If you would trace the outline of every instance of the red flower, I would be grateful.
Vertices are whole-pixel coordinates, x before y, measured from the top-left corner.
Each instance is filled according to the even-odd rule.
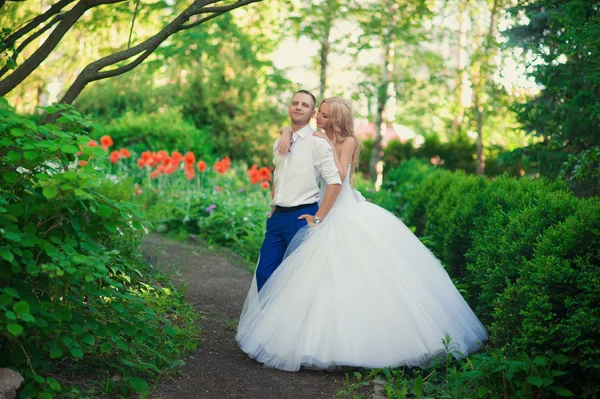
[[[128,158],[132,155],[131,154],[129,150],[125,148],[121,148],[119,152],[123,158]]]
[[[114,163],[118,162],[121,157],[121,153],[120,152],[115,150],[116,151],[112,151],[110,155],[110,162],[114,164]]]
[[[168,158],[169,158],[169,154],[165,151],[164,150],[160,150],[155,154],[153,154],[153,157],[156,163],[161,162],[165,159]]]
[[[173,151],[171,155],[171,158],[174,162],[179,163],[180,163],[183,158],[183,155],[178,151]]]
[[[79,162],[79,166],[82,167],[89,164],[87,161],[82,160],[80,161]]]
[[[231,164],[229,156],[227,156],[221,161],[226,170],[228,170],[231,166]]]
[[[156,179],[159,175],[160,173],[161,172],[157,169],[152,172],[151,172],[150,176],[152,179]]]
[[[202,160],[198,162],[196,166],[199,172],[204,172],[207,168],[207,164],[203,161]]]
[[[190,165],[194,163],[195,162],[195,158],[194,154],[190,151],[188,152],[187,152],[183,158],[183,161],[188,165]]]
[[[146,162],[143,158],[139,158],[137,161],[137,163],[140,168],[144,168],[146,166]]]
[[[216,161],[213,167],[216,173],[223,175],[227,170],[226,166],[220,161]]]
[[[258,169],[256,164],[253,164],[251,168],[247,170],[248,176],[250,176],[251,177],[253,173],[257,171]]]
[[[135,195],[139,196],[140,195],[144,192],[143,191],[142,189],[138,187],[135,191],[135,193],[134,191]]]
[[[91,147],[96,147],[98,146],[98,142],[96,140],[92,140],[86,144]]]
[[[193,165],[194,164],[186,164],[185,168],[184,169],[185,176],[187,180],[193,180],[195,176],[195,171]]]
[[[268,190],[270,187],[270,183],[267,181],[263,181],[261,184],[261,188],[262,188],[266,190]]]
[[[100,140],[101,145],[106,149],[107,149],[113,145],[113,141],[111,137],[108,135],[104,135],[106,136],[102,136]]]
[[[271,173],[267,167],[261,167],[258,171],[262,180],[271,180],[272,176],[271,177]]]

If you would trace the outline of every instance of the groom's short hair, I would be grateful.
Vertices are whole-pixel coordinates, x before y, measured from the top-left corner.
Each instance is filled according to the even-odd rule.
[[[310,92],[306,90],[302,89],[295,92],[293,96],[300,93],[306,94],[310,96],[313,102],[313,109],[317,108],[316,107],[316,97]]]

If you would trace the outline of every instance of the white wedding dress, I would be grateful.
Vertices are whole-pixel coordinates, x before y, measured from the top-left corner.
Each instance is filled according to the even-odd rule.
[[[294,239],[283,261],[258,294],[255,276],[240,317],[236,339],[242,350],[266,366],[296,372],[301,366],[332,370],[347,366],[374,368],[402,366],[421,366],[446,352],[442,341],[446,333],[450,335],[452,346],[464,355],[478,348],[487,338],[486,330],[457,290],[439,261],[400,220],[391,213],[367,201],[349,185],[349,172],[335,205],[321,224],[301,230]]]

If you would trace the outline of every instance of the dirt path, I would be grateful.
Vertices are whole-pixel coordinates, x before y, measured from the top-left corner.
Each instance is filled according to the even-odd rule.
[[[175,283],[182,282],[188,287],[186,297],[204,317],[201,321],[202,335],[199,350],[187,359],[181,375],[161,385],[154,397],[158,399],[242,398],[246,399],[321,398],[334,398],[342,386],[345,375],[341,373],[332,373],[304,370],[294,373],[265,368],[259,363],[250,359],[239,348],[234,339],[236,323],[251,281],[251,274],[241,266],[234,266],[236,258],[208,250],[200,243],[175,242],[158,235],[152,235],[145,240],[144,253],[151,258],[153,264],[167,273],[173,273],[172,278]]]

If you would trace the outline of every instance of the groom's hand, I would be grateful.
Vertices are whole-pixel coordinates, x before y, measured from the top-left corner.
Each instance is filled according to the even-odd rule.
[[[302,215],[297,218],[300,220],[304,219],[310,224],[314,224],[315,220],[313,215],[305,214]]]

